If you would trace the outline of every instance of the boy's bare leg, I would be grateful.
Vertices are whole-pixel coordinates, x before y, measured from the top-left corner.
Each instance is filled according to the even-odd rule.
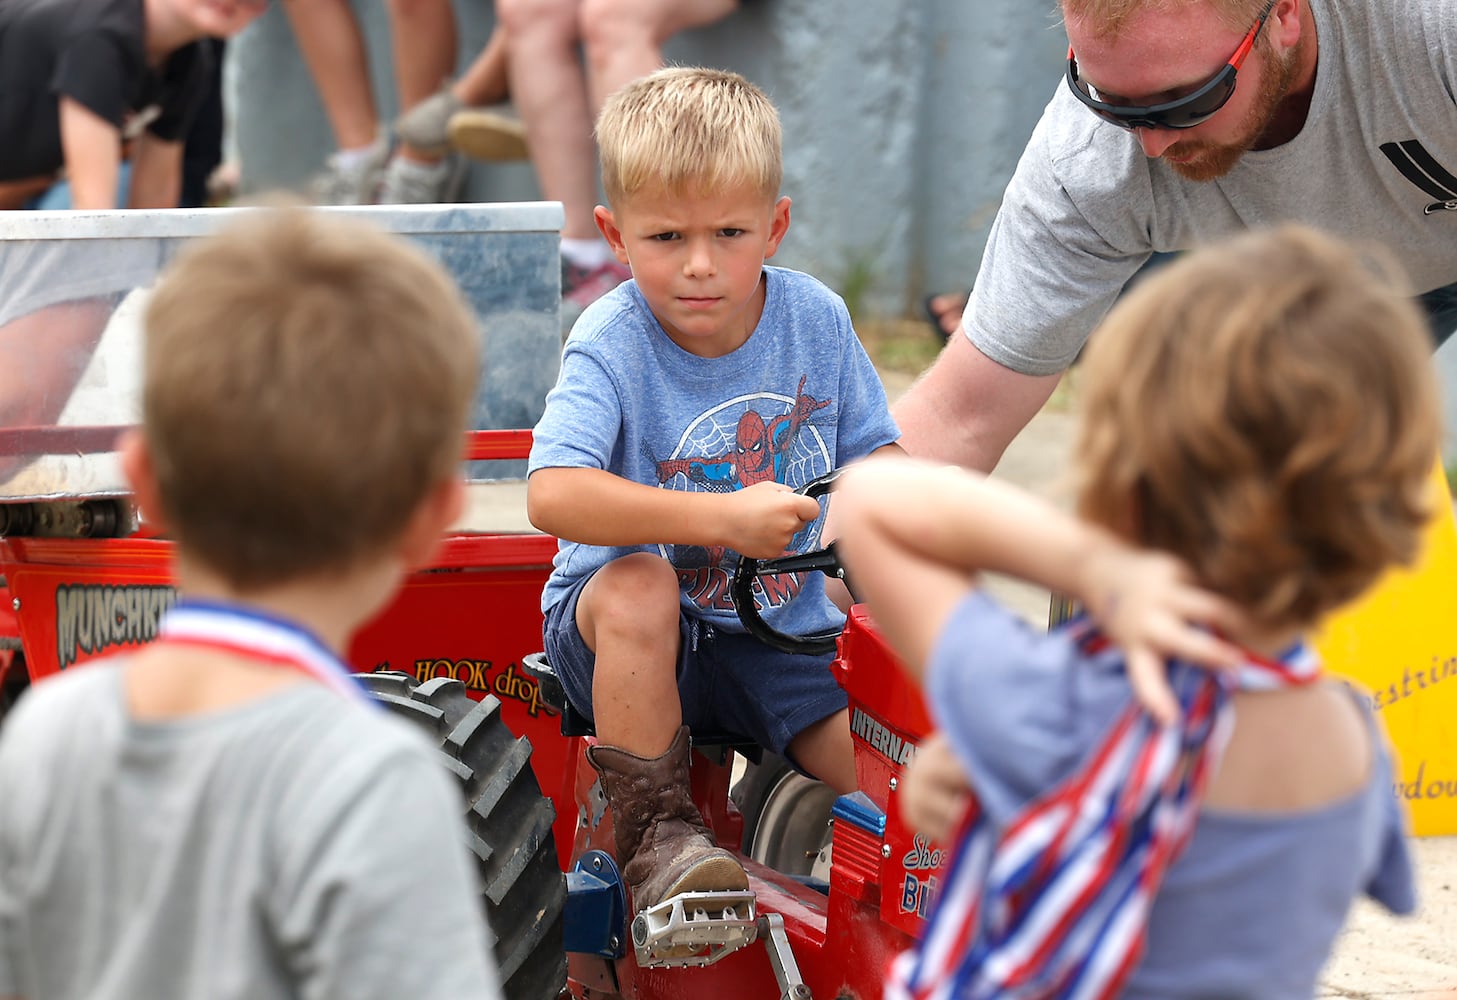
[[[653,72],[663,65],[662,44],[680,31],[712,24],[738,8],[738,0],[582,0],[581,29],[583,43],[589,67],[590,93],[593,108],[600,108],[608,96],[628,83]]]
[[[643,552],[620,558],[599,570],[583,589],[577,605],[576,620],[583,639],[596,656],[593,684],[593,711],[598,740],[644,757],[656,757],[669,746],[683,721],[676,672],[679,637],[679,586],[674,568],[666,560]]]
[[[793,760],[840,794],[849,794],[857,789],[853,752],[853,745],[849,725],[848,709],[843,709],[801,731],[788,745],[787,750]]]
[[[456,21],[449,0],[389,0],[389,11],[399,103],[402,112],[411,109],[438,91],[454,70],[457,45]],[[436,162],[441,154],[403,145],[401,154],[418,162]]]
[[[370,84],[365,46],[359,25],[348,0],[290,0],[284,6],[300,50],[312,76],[339,150],[363,149],[376,141],[378,130],[378,118]]]
[[[509,74],[512,99],[524,125],[542,197],[563,202],[565,218],[561,236],[565,239],[596,240],[600,238],[592,215],[596,202],[596,159],[584,71],[578,57],[580,0],[498,0],[496,9],[509,49]]]
[[[673,565],[654,555],[636,552],[600,568],[579,597],[576,620],[584,640],[596,655],[593,683],[593,705],[598,741],[586,754],[599,775],[612,812],[616,855],[637,912],[685,892],[747,889],[748,877],[733,855],[715,844],[691,798],[688,779],[690,748],[677,688],[676,665],[679,640],[679,586]]]

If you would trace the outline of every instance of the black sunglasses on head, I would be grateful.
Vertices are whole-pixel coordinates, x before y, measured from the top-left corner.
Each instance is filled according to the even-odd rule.
[[[1269,0],[1261,13],[1225,66],[1209,80],[1184,97],[1157,105],[1139,106],[1105,102],[1095,97],[1095,90],[1079,77],[1077,64],[1071,44],[1068,51],[1066,75],[1068,86],[1079,100],[1099,117],[1122,128],[1186,129],[1196,126],[1223,107],[1235,90],[1237,72],[1252,49],[1261,29],[1277,0]]]

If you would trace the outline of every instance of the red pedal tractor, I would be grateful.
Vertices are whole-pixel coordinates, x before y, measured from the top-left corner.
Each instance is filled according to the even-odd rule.
[[[695,802],[721,845],[741,846],[752,892],[680,897],[630,920],[611,850],[611,824],[596,774],[584,759],[589,737],[536,654],[541,642],[540,595],[557,545],[548,535],[460,533],[446,537],[432,566],[413,575],[392,605],[357,637],[349,657],[377,698],[431,732],[465,792],[465,810],[507,995],[516,1000],[553,997],[565,987],[579,997],[879,997],[887,962],[916,935],[937,889],[943,854],[900,823],[895,805],[898,778],[928,726],[924,705],[858,607],[840,636],[787,637],[769,633],[768,640],[839,652],[830,669],[849,694],[859,793],[842,798],[766,759],[729,795],[736,753],[757,759],[758,751],[724,734],[695,734],[691,780]],[[159,614],[172,603],[168,542],[140,531],[126,498],[0,503],[0,685],[8,703],[35,680],[152,639]],[[108,450],[115,428],[4,432],[32,453],[46,434],[49,448]],[[469,459],[520,459],[529,447],[529,431],[472,434]],[[752,588],[754,572],[833,569],[833,552],[762,564],[746,561],[736,586]]]

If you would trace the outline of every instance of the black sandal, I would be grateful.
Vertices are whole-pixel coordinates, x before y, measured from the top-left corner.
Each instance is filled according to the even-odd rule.
[[[922,303],[925,316],[938,339],[944,344],[949,340],[951,333],[946,330],[943,324],[944,318],[954,312],[959,325],[961,314],[964,310],[969,297],[969,292],[961,298],[961,304],[937,313],[933,306],[934,300],[942,295],[951,293],[934,293],[926,296]]]

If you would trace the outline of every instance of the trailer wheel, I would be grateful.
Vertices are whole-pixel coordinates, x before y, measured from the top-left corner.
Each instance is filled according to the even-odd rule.
[[[421,683],[406,673],[383,672],[361,675],[361,681],[379,703],[423,729],[438,747],[443,763],[461,782],[471,852],[477,860],[488,923],[496,938],[495,952],[505,996],[518,1000],[552,1000],[565,988],[566,970],[562,919],[566,890],[551,831],[555,811],[550,800],[544,797],[529,765],[530,743],[513,735],[501,719],[499,701],[490,695],[478,702],[468,696],[461,682],[443,677]]]
[[[831,788],[794,770],[783,757],[766,752],[759,764],[750,763],[743,776],[734,786],[731,796],[744,818],[744,851],[750,858],[786,874],[828,882],[831,857],[831,811],[837,796]]]

